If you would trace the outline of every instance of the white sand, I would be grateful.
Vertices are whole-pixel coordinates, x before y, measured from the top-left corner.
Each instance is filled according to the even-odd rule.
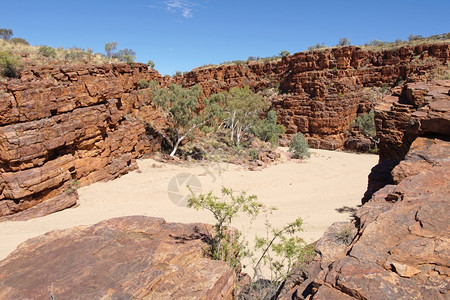
[[[316,241],[333,222],[349,220],[349,213],[337,213],[336,209],[346,206],[356,208],[367,186],[367,177],[371,168],[378,162],[378,157],[374,155],[349,153],[320,150],[312,150],[311,159],[301,162],[297,160],[287,160],[259,171],[246,171],[235,165],[223,164],[197,165],[185,165],[163,164],[150,159],[138,161],[140,169],[113,181],[96,183],[78,190],[80,197],[79,206],[40,218],[22,222],[0,222],[0,260],[4,258],[26,239],[57,229],[69,228],[74,226],[94,224],[105,219],[122,216],[143,215],[163,218],[171,222],[198,222],[215,223],[212,215],[206,211],[196,211],[192,209],[176,205],[169,199],[168,188],[177,194],[176,185],[168,187],[170,180],[181,173],[191,174],[200,181],[203,194],[211,190],[219,192],[222,185],[237,191],[244,190],[251,194],[256,194],[259,201],[269,206],[274,206],[278,208],[269,218],[273,226],[280,227],[300,216],[304,221],[304,231],[301,236],[308,242]],[[246,236],[253,240],[255,233],[264,234],[263,220],[257,221],[250,227],[246,218],[239,218],[233,226],[242,230]],[[187,195],[186,188],[182,188],[178,194]]]

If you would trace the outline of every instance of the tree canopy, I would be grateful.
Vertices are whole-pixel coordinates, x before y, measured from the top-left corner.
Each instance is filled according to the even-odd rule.
[[[181,142],[192,134],[195,129],[203,125],[208,121],[209,117],[205,110],[198,112],[199,103],[199,99],[202,94],[202,89],[197,85],[190,88],[184,88],[181,86],[176,84],[172,84],[166,89],[157,86],[157,83],[153,82],[151,84],[151,93],[153,101],[159,109],[168,119],[172,123],[172,127],[169,133],[169,138],[173,148],[170,156],[174,156]]]
[[[10,40],[13,35],[13,31],[10,29],[0,28],[0,38],[6,40]]]
[[[267,100],[262,96],[253,92],[248,86],[241,88],[231,88],[229,92],[222,92],[212,96],[211,99],[213,103],[219,103],[222,110],[218,115],[221,120],[221,126],[230,129],[230,139],[238,145],[239,145],[243,134],[251,129],[257,122],[261,113],[268,108],[269,104]]]

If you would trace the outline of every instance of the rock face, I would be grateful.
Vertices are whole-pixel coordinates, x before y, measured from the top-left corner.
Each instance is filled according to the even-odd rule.
[[[407,83],[393,90],[391,95],[384,97],[382,102],[375,107],[375,122],[377,134],[379,141],[378,145],[380,158],[380,164],[374,167],[369,177],[369,185],[365,196],[363,202],[367,201],[373,193],[385,185],[395,183],[390,173],[395,166],[403,159],[409,150],[411,143],[419,136],[430,136],[437,135],[443,137],[450,135],[450,80],[435,80],[427,82],[413,82]]]
[[[306,281],[286,294],[285,299],[351,299],[448,299],[450,291],[450,219],[448,213],[450,206],[450,157],[449,94],[450,80],[433,82],[406,84],[388,110],[385,106],[378,106],[377,116],[382,117],[397,113],[396,117],[403,114],[404,118],[376,118],[377,125],[380,130],[380,147],[384,161],[403,158],[391,172],[391,184],[385,186],[373,194],[370,200],[361,207],[356,214],[355,222],[348,225],[355,229],[349,235],[351,242],[344,248],[337,238],[343,234],[339,229],[331,230],[317,243],[316,250],[321,257],[305,271]],[[389,96],[387,100],[395,99]],[[404,145],[401,140],[409,144]]]
[[[198,69],[181,76],[163,77],[143,64],[128,65],[32,67],[21,73],[21,79],[0,80],[0,220],[11,219],[19,220],[33,217],[32,213],[16,214],[33,207],[38,215],[52,212],[75,204],[76,198],[72,195],[77,186],[115,178],[136,168],[135,159],[160,148],[163,137],[158,132],[169,125],[153,108],[149,94],[139,91],[138,80],[157,80],[161,84],[178,83],[188,86],[199,84],[203,89],[205,96],[237,86],[249,85],[255,92],[270,88],[273,109],[277,111],[280,122],[286,126],[288,134],[304,132],[311,147],[333,150],[345,146],[351,150],[364,151],[373,146],[373,142],[355,131],[347,132],[349,125],[357,114],[368,112],[381,98],[390,86],[401,80],[418,80],[432,76],[435,70],[449,63],[450,49],[448,43],[403,48],[378,52],[366,51],[357,47],[345,47],[295,54],[267,64],[253,63],[242,65],[226,65],[213,68]],[[378,120],[386,120],[380,128],[390,134],[391,127],[421,132],[437,130],[433,127],[446,128],[447,123],[438,124],[427,120],[427,113],[435,120],[433,114],[441,112],[445,104],[433,102],[430,112],[418,111],[414,117],[420,121],[420,129],[405,123],[414,109],[405,108],[400,100],[397,109],[379,113]],[[427,94],[422,87],[411,84],[398,94],[411,101],[411,107],[418,107],[429,102],[429,98],[440,96]],[[382,156],[389,152],[392,145],[402,146],[410,143],[408,135],[382,135],[386,149],[381,149]],[[406,149],[400,149],[397,156],[404,156]]]
[[[272,108],[276,110],[279,120],[286,128],[289,135],[298,132],[304,133],[311,147],[332,150],[342,148],[347,138],[346,132],[357,114],[368,112],[380,100],[388,88],[403,80],[417,80],[429,78],[437,68],[448,63],[450,56],[450,48],[448,44],[439,45],[423,45],[415,47],[406,47],[378,52],[367,51],[354,46],[329,49],[321,51],[304,52],[284,57],[277,62],[267,63],[252,63],[240,65],[228,65],[194,70],[181,76],[174,77],[172,81],[185,86],[200,85],[206,96],[234,87],[242,87],[248,84],[254,91],[261,91],[268,88],[280,89],[281,94],[273,99]],[[354,142],[350,142],[350,148],[360,150]],[[367,141],[361,143],[361,150],[367,147]]]
[[[401,88],[395,89],[392,95],[386,96],[380,104],[376,106],[376,122],[377,136],[380,140],[379,152],[381,160],[403,160],[411,144],[416,137],[431,134],[449,135],[450,131],[450,82],[447,80],[436,80],[429,82],[415,82],[407,83]]]
[[[203,249],[206,245],[204,241],[210,229],[203,224],[189,224],[167,223],[162,219],[136,216],[111,219],[89,227],[84,226],[60,231],[54,231],[22,243],[17,250],[0,263],[0,299],[50,299],[51,295],[56,299],[232,299],[236,277],[235,272],[222,261],[214,261],[204,257]]]
[[[161,142],[147,130],[146,122],[164,122],[155,111],[142,104],[150,101],[136,90],[136,83],[141,79],[151,80],[161,78],[157,71],[149,71],[146,65],[137,64],[132,67],[128,65],[117,65],[70,67],[34,67],[22,73],[21,79],[9,80],[0,87],[4,92],[0,93],[0,217],[19,212],[39,204],[45,200],[58,198],[54,203],[59,205],[41,205],[41,212],[47,213],[73,205],[76,199],[70,195],[77,186],[114,178],[135,168],[135,159],[158,148]],[[32,217],[29,213],[21,219]]]

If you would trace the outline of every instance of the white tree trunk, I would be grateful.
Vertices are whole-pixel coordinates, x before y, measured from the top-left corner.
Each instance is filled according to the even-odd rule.
[[[174,156],[179,146],[179,145],[181,142],[186,136],[185,134],[184,137],[183,135],[180,139],[179,137],[177,141],[175,144],[174,148],[170,154],[171,157]]]
[[[171,157],[174,156],[178,148],[180,143],[186,138],[191,131],[200,126],[205,124],[205,122],[203,122],[198,124],[197,124],[190,128],[183,136],[179,137],[177,141],[174,146],[174,148],[171,153],[170,155]],[[178,137],[178,132],[177,135]]]

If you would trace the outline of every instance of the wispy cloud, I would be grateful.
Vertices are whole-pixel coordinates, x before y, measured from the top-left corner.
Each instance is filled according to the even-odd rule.
[[[164,2],[167,10],[173,13],[181,13],[181,15],[185,18],[192,18],[194,15],[195,7],[200,6],[196,3],[191,1],[183,0],[168,0]]]

